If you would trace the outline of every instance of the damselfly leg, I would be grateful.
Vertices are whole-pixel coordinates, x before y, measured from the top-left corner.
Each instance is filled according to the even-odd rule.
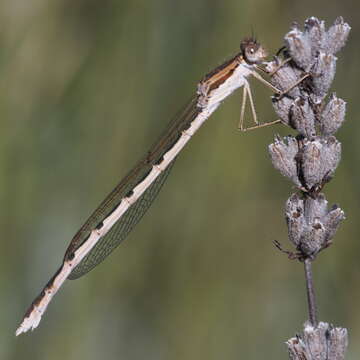
[[[271,122],[263,123],[258,123],[255,107],[249,82],[245,81],[243,89],[243,94],[239,121],[238,125],[238,129],[243,132],[260,128],[268,126],[273,125],[280,122],[280,120],[276,120]],[[255,125],[250,127],[244,127],[244,118],[247,99],[249,97],[250,108],[252,116],[252,119]],[[277,94],[281,94],[281,91],[274,86],[269,82],[263,78],[255,70],[252,73],[253,76],[272,90]]]
[[[254,103],[251,91],[250,84],[246,81],[243,88],[243,94],[239,121],[238,125],[238,129],[243,132],[260,128],[273,125],[281,122],[280,118],[274,121],[263,123],[258,122]],[[260,74],[253,70],[252,74],[255,78],[275,92],[275,96],[278,101],[289,92],[311,75],[306,73],[285,90],[283,92],[262,77]],[[250,127],[244,127],[244,118],[247,99],[249,97],[250,108],[252,116],[252,119],[255,125]],[[273,71],[268,75],[272,76],[291,59],[289,58],[284,61]],[[256,66],[256,69],[266,72],[267,71],[258,66]]]

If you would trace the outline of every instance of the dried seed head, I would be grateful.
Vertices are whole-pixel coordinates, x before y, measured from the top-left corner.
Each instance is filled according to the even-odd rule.
[[[348,344],[348,339],[347,330],[344,328],[334,327],[327,323],[321,322],[315,327],[308,322],[304,323],[304,333],[290,339],[286,342],[289,352],[290,358],[294,360],[295,359],[339,360],[344,360],[346,351]]]
[[[330,244],[340,223],[345,217],[344,213],[339,207],[334,207],[328,211],[328,203],[322,193],[315,200],[310,197],[302,198],[297,194],[293,194],[286,203],[285,213],[288,229],[289,239],[300,252],[305,256],[309,256],[314,257],[319,252]]]
[[[267,63],[266,69],[271,75],[272,82],[276,87],[284,92],[281,97],[273,96],[273,107],[283,123],[288,125],[300,133],[296,138],[290,136],[283,139],[277,138],[269,147],[269,151],[274,167],[280,171],[282,175],[288,177],[301,191],[301,195],[293,194],[286,203],[286,218],[290,240],[301,254],[302,258],[314,257],[323,249],[329,245],[341,221],[345,218],[344,213],[339,207],[335,206],[329,210],[327,201],[320,192],[324,185],[334,174],[341,157],[341,145],[333,135],[344,121],[345,113],[345,102],[333,95],[327,105],[323,107],[323,102],[332,83],[336,69],[336,58],[334,54],[343,46],[348,36],[350,28],[340,17],[330,29],[326,31],[324,22],[313,17],[306,20],[303,32],[296,23],[285,37],[286,50],[284,53],[290,57],[281,67],[277,57],[273,62]],[[308,75],[304,80],[302,75]]]

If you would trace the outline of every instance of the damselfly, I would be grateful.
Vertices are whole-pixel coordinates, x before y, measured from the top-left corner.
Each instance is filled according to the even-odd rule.
[[[179,153],[194,134],[226,98],[238,88],[243,87],[243,98],[240,117],[239,129],[244,130],[243,123],[246,101],[249,97],[251,111],[256,128],[270,124],[261,124],[257,122],[255,110],[249,84],[247,78],[251,75],[258,79],[277,93],[281,93],[277,89],[259,75],[256,71],[264,60],[266,56],[264,48],[252,38],[242,40],[239,53],[209,73],[199,82],[196,94],[183,111],[180,116],[170,123],[167,129],[146,155],[124,178],[99,206],[75,235],[66,251],[62,265],[28,309],[21,324],[17,330],[16,335],[37,327],[43,314],[52,298],[67,278],[74,279],[78,278],[92,269],[108,256],[130,232],[143,216],[154,200],[167,177]]]

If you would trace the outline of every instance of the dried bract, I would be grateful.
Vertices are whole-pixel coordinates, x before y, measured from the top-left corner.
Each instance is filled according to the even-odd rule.
[[[329,136],[334,134],[340,128],[343,123],[345,119],[346,106],[346,102],[339,98],[338,99],[334,93],[330,100],[324,109],[321,115],[320,122],[320,131],[323,136]]]
[[[349,34],[351,27],[346,23],[344,21],[342,17],[338,17],[335,22],[330,28],[327,33],[326,41],[323,47],[326,52],[330,54],[334,54],[340,50],[345,44]]]
[[[311,96],[315,104],[322,102],[321,101],[325,98],[334,78],[336,70],[336,62],[337,58],[333,55],[320,52],[318,57],[312,69],[312,92]]]
[[[301,169],[303,176],[304,185],[307,189],[311,189],[315,187],[320,187],[332,177],[337,167],[341,157],[341,144],[334,137],[322,138],[318,137],[314,140],[310,141],[305,141],[301,152],[300,163]]]
[[[296,186],[300,187],[301,185],[297,175],[297,165],[295,157],[297,156],[298,152],[298,144],[296,139],[290,136],[283,139],[275,138],[275,142],[269,145],[269,151],[272,162],[274,167],[279,170],[282,175],[289,178]]]
[[[291,126],[289,123],[290,119],[290,111],[294,104],[294,100],[288,97],[284,97],[280,99],[280,100],[275,97],[272,98],[273,104],[273,106],[282,123]]]
[[[297,98],[294,102],[290,110],[289,119],[289,124],[292,128],[296,130],[302,135],[309,138],[313,138],[316,134],[315,129],[315,115],[313,110],[307,99],[303,98]]]
[[[286,97],[291,98],[295,98],[300,96],[301,94],[299,87],[295,87],[291,90],[287,91],[289,89],[293,86],[302,75],[302,71],[295,67],[288,64],[281,65],[281,61],[277,60],[267,63],[266,67],[266,71],[273,74],[271,78],[273,85],[278,89],[282,91],[286,91],[286,96]]]
[[[313,61],[311,44],[307,36],[301,31],[297,28],[296,28],[287,33],[284,39],[287,48],[291,57],[299,67],[307,71],[310,69]]]
[[[305,29],[304,33],[305,33],[307,38],[311,45],[312,53],[312,57],[315,58],[324,41],[326,38],[325,22],[318,19],[314,17],[311,17],[305,21],[304,29]]]

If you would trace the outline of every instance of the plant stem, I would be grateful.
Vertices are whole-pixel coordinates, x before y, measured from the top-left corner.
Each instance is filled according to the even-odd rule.
[[[317,327],[318,323],[317,316],[317,310],[315,293],[313,280],[312,267],[312,261],[310,258],[306,258],[304,262],[305,277],[306,281],[307,297],[308,302],[309,320],[311,324],[313,327]]]

